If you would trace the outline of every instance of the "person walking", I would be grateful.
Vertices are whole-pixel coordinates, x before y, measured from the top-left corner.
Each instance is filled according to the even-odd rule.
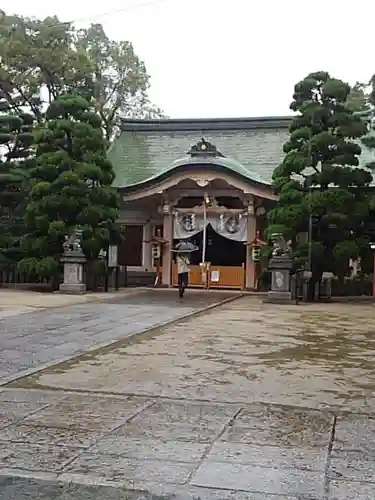
[[[188,286],[189,276],[189,267],[190,263],[189,256],[182,254],[178,254],[176,259],[177,261],[178,283],[179,297],[182,300],[185,290]]]

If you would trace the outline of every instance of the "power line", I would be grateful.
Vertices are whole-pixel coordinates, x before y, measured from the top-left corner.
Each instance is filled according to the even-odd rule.
[[[114,15],[125,12],[135,9],[145,7],[164,2],[166,0],[153,0],[138,4],[132,4],[122,8],[109,11],[95,15],[91,16],[87,16],[69,21],[67,23],[78,23],[84,21],[88,21],[92,19],[96,19]],[[66,24],[66,22],[57,24]]]
[[[119,9],[115,9],[108,11],[89,16],[85,16],[80,18],[73,19],[68,21],[61,21],[50,25],[47,27],[53,28],[69,24],[73,24],[82,22],[87,21],[92,21],[97,19],[101,19],[105,17],[111,16],[132,10],[157,4],[164,2],[166,0],[151,0],[147,2],[131,4],[125,7]],[[6,13],[0,9],[0,22],[6,17]]]

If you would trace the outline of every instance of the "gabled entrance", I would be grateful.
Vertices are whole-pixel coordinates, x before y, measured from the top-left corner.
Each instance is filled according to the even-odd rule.
[[[173,222],[173,228],[174,244],[181,240],[190,241],[199,248],[196,252],[192,253],[190,258],[191,266],[189,286],[209,288],[232,288],[241,289],[245,288],[246,246],[248,239],[248,207],[244,206],[243,201],[236,196],[227,197],[226,205],[219,205],[216,199],[211,199],[206,192],[203,197],[203,204],[191,207],[193,199],[188,197],[181,199],[175,209],[175,214]],[[172,262],[172,285],[177,286],[177,277],[176,264]],[[233,190],[233,195],[237,194]]]
[[[175,160],[164,172],[137,185],[130,186],[121,194],[127,207],[127,216],[130,221],[130,209],[134,207],[134,220],[139,220],[143,213],[147,223],[144,229],[143,252],[145,268],[153,267],[151,256],[158,252],[157,262],[162,262],[161,282],[164,286],[177,286],[177,272],[176,265],[173,261],[173,245],[179,240],[191,240],[200,249],[191,256],[190,286],[216,288],[255,289],[259,267],[252,258],[251,245],[259,228],[259,220],[265,215],[267,203],[277,199],[269,185],[257,180],[250,180],[246,169],[235,159],[226,157],[211,143],[203,139],[192,146],[186,156]],[[154,229],[159,223],[162,227],[163,247],[152,248]]]

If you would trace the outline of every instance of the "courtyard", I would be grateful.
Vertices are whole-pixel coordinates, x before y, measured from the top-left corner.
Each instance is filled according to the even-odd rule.
[[[375,437],[375,411],[373,358],[375,347],[373,326],[374,304],[322,304],[291,306],[265,304],[257,297],[187,291],[185,304],[178,304],[173,290],[97,303],[63,307],[59,313],[66,316],[75,311],[76,332],[88,341],[94,318],[87,313],[90,307],[102,313],[101,330],[113,328],[116,334],[103,345],[91,340],[90,349],[84,347],[61,360],[55,359],[26,375],[20,369],[0,391],[0,498],[44,498],[125,498],[135,500],[157,498],[235,500],[345,500],[374,498],[375,476],[373,444]],[[54,311],[32,312],[35,324],[46,324],[45,331],[54,331],[51,325]],[[17,316],[17,321],[26,328],[29,314]],[[134,310],[137,302],[143,304],[142,315]],[[147,319],[148,328],[143,334],[140,322]],[[175,311],[162,324],[160,315]],[[111,314],[116,325],[108,324]],[[69,331],[64,323],[60,333]]]

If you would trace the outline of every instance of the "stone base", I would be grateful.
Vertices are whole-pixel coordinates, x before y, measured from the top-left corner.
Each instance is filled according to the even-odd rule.
[[[297,304],[296,300],[293,296],[292,292],[270,291],[269,291],[267,295],[267,297],[264,301],[264,302],[277,304]]]
[[[71,294],[82,294],[86,293],[86,285],[84,284],[71,284],[61,283],[59,287],[59,291],[60,293]]]

